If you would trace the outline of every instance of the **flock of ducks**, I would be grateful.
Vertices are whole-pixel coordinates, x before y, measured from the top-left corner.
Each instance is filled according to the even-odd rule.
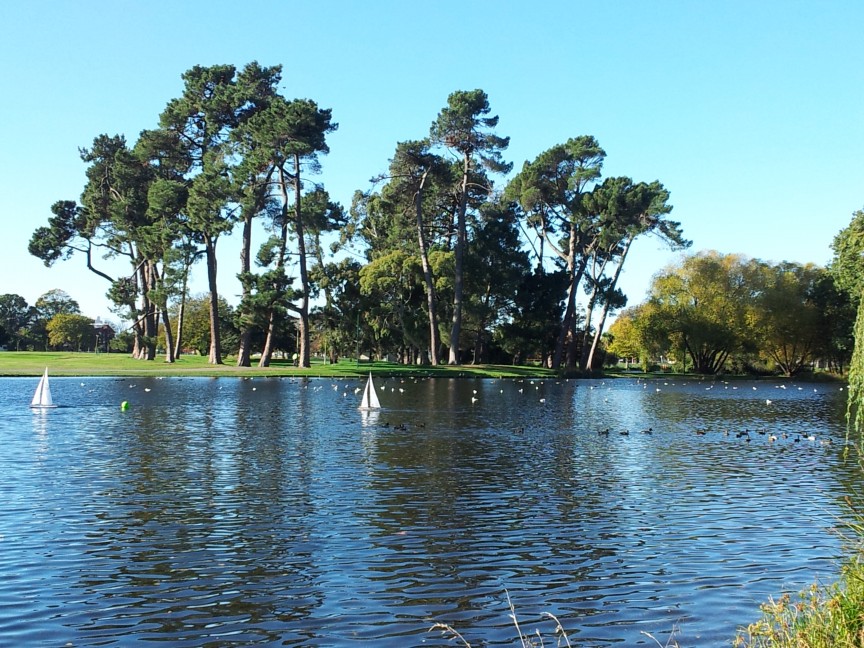
[[[808,442],[813,443],[817,442],[817,437],[814,435],[806,433],[797,433],[791,434],[784,432],[779,434],[768,433],[762,430],[753,430],[745,429],[744,431],[732,432],[728,430],[723,430],[720,434],[724,437],[732,437],[742,440],[747,443],[750,443],[754,437],[763,437],[770,443],[791,439],[793,443]],[[603,437],[609,437],[612,432],[611,428],[607,428],[597,431],[597,435]],[[709,431],[703,428],[694,429],[694,435],[699,437],[708,435]],[[639,434],[646,435],[652,435],[654,431],[651,426],[640,431]],[[831,445],[831,438],[826,438],[818,440],[821,445]],[[626,429],[617,432],[617,436],[630,436],[630,431]]]
[[[746,429],[742,431],[732,432],[726,429],[719,433],[724,437],[731,437],[749,443],[755,438],[764,437],[768,443],[773,443],[783,440],[790,440],[794,443],[815,443],[819,441],[820,445],[831,445],[831,439],[825,438],[820,440],[814,435],[802,432],[791,434],[784,432],[777,434],[769,434],[764,431]],[[614,433],[610,427],[597,431],[597,436],[608,437]],[[544,381],[529,380],[520,382],[525,382],[539,390]],[[647,427],[633,434],[651,435],[655,432],[652,427]],[[615,432],[616,436],[627,437],[632,434],[628,428]],[[693,431],[695,436],[705,436],[709,434],[708,430],[700,428]],[[388,390],[392,393],[404,393],[404,388],[400,386],[392,387]],[[342,390],[342,397],[348,396],[352,389],[347,383]],[[474,388],[471,399],[472,404],[479,401],[478,391]],[[723,381],[723,388],[737,390],[738,386]],[[406,430],[407,426],[403,423],[392,426],[397,430]],[[340,391],[340,384],[331,382],[331,388],[335,391]],[[775,389],[786,390],[788,386],[782,384],[773,386]],[[643,389],[648,387],[648,382],[637,378],[637,383],[642,382]],[[324,385],[313,385],[313,391],[320,391]],[[362,391],[362,387],[357,387],[352,390],[355,395]],[[710,390],[718,386],[717,382],[704,388]],[[771,406],[774,402],[770,399],[765,399],[766,406]],[[524,387],[518,387],[518,393],[524,394]],[[546,403],[546,398],[540,398],[539,403]],[[516,433],[524,433],[524,428],[519,428]],[[596,385],[589,385],[589,390],[594,390]],[[804,387],[798,386],[797,391],[803,391]],[[128,386],[134,388],[138,386],[133,383]],[[669,386],[670,382],[664,382],[663,386]],[[150,393],[150,387],[143,390]],[[757,390],[757,386],[752,386],[753,391]],[[661,391],[661,387],[656,387],[656,391]],[[599,385],[605,387],[605,381]],[[500,393],[504,394],[504,389],[500,389]],[[387,392],[387,385],[382,388]],[[819,392],[814,387],[813,392]],[[555,382],[560,385],[560,380]]]

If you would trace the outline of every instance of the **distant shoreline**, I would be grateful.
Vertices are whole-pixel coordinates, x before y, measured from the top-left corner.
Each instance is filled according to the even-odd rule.
[[[792,378],[779,376],[721,375],[717,376],[613,370],[593,375],[564,374],[535,365],[461,365],[457,366],[405,365],[392,362],[343,360],[335,364],[326,364],[319,359],[314,360],[310,368],[295,368],[290,361],[276,361],[269,367],[237,367],[233,358],[227,358],[223,365],[210,365],[204,356],[183,356],[174,363],[166,363],[161,355],[152,361],[137,360],[124,353],[98,354],[92,353],[8,351],[0,353],[0,377],[39,377],[47,367],[51,377],[221,377],[254,378],[274,377],[287,378],[355,378],[372,373],[375,377],[499,379],[605,379],[680,380],[710,382],[749,380],[768,380],[790,382],[846,382],[838,377],[823,373],[806,374]]]

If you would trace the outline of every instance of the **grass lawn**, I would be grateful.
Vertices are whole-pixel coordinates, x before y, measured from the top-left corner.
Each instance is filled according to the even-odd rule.
[[[136,360],[125,354],[115,353],[107,354],[56,352],[0,352],[0,376],[38,376],[47,368],[52,376],[273,376],[345,377],[372,374],[378,376],[486,377],[491,378],[554,377],[556,372],[535,366],[478,365],[448,366],[420,366],[381,362],[357,362],[345,359],[334,365],[315,360],[307,370],[294,367],[290,361],[275,361],[267,368],[250,367],[236,367],[236,358],[226,357],[224,365],[210,365],[204,356],[183,356],[174,363],[166,363],[161,356],[153,361]]]

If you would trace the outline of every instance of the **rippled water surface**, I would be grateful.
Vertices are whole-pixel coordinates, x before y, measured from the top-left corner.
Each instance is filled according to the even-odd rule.
[[[834,578],[841,549],[835,529],[845,514],[841,501],[860,474],[841,460],[845,392],[837,385],[782,383],[434,380],[378,381],[383,410],[369,415],[357,411],[359,380],[182,379],[53,379],[56,410],[33,414],[27,407],[36,379],[0,380],[0,645],[131,646],[158,643],[174,646],[453,646],[429,626],[438,621],[458,629],[472,645],[515,645],[507,592],[525,632],[539,631],[554,646],[552,614],[559,618],[574,646],[656,645],[643,631],[665,641],[673,631],[681,646],[727,646],[737,627],[756,619],[760,602],[783,591]]]

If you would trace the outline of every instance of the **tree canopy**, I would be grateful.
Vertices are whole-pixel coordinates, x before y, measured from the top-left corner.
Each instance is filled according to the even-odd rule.
[[[405,133],[388,160],[370,160],[370,169],[379,171],[346,208],[330,196],[321,179],[335,124],[332,111],[309,98],[292,98],[283,91],[282,67],[250,63],[241,68],[228,64],[195,66],[182,74],[182,90],[131,144],[124,135],[100,134],[78,152],[86,171],[80,199],[55,201],[46,224],[35,229],[28,250],[49,266],[77,257],[103,280],[118,315],[130,322],[136,358],[153,359],[160,348],[169,362],[183,349],[206,350],[211,363],[221,363],[227,351],[240,366],[267,365],[278,351],[297,353],[299,365],[308,366],[314,352],[336,357],[361,352],[417,363],[536,362],[559,369],[590,371],[602,363],[605,342],[619,354],[647,359],[665,355],[704,373],[759,366],[795,375],[817,357],[841,366],[850,353],[848,304],[859,302],[864,215],[858,211],[849,228],[837,236],[831,274],[810,265],[766,263],[718,253],[695,254],[656,276],[649,301],[622,312],[629,300],[618,284],[635,240],[652,236],[674,251],[691,246],[672,211],[670,191],[659,181],[602,175],[607,153],[592,135],[575,135],[524,162],[516,174],[504,156],[511,140],[498,132],[499,120],[484,89],[450,92],[426,133]],[[64,301],[25,307],[8,295],[0,298],[0,323],[9,344],[49,343],[47,325]],[[188,294],[190,271],[198,258],[205,261],[209,292],[192,299]],[[239,278],[242,292],[234,309],[219,291],[225,269]],[[240,231],[240,259],[226,261],[217,244],[222,237]],[[199,324],[203,298],[209,312],[206,333]],[[611,337],[603,337],[607,323],[621,312]]]

